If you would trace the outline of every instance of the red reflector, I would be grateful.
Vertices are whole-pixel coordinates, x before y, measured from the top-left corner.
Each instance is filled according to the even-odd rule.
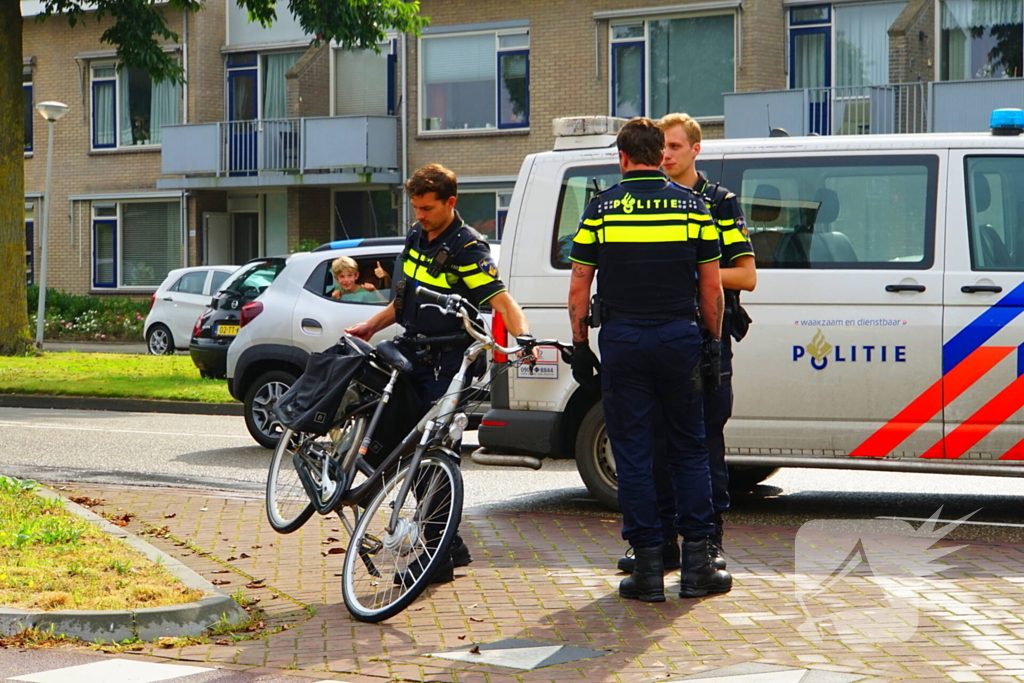
[[[508,425],[508,422],[500,421],[496,421],[482,420],[480,424],[484,426],[503,427]]]
[[[500,314],[495,312],[492,319],[492,329],[493,337],[496,343],[501,346],[508,346],[507,337],[508,339],[507,330]],[[507,362],[507,355],[494,350],[494,363],[503,363]],[[505,426],[503,423],[495,426]]]
[[[154,292],[151,296],[149,307],[149,310],[153,310],[152,309],[155,303],[156,297],[156,292]]]
[[[258,301],[254,301],[243,306],[240,312],[240,327],[244,327],[256,317],[263,312],[263,304]]]

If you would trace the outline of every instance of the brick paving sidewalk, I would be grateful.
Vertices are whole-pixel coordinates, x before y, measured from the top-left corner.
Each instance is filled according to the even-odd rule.
[[[340,595],[341,556],[328,551],[347,546],[347,536],[337,518],[315,517],[295,535],[278,536],[266,522],[262,497],[202,491],[74,484],[64,492],[104,499],[100,512],[129,511],[138,517],[128,529],[138,534],[146,524],[166,528],[167,535],[146,538],[233,593],[239,589],[267,611],[270,635],[246,642],[214,637],[212,643],[149,653],[171,659],[225,664],[356,683],[396,680],[451,682],[671,681],[737,664],[758,663],[810,669],[821,680],[1024,681],[1024,546],[972,544],[946,555],[937,575],[914,577],[896,565],[872,571],[863,563],[845,576],[829,576],[838,561],[794,591],[795,528],[727,526],[726,551],[735,586],[729,594],[695,600],[677,599],[678,573],[666,580],[667,603],[652,605],[617,598],[614,562],[622,550],[619,519],[583,516],[466,511],[462,528],[475,562],[457,571],[455,583],[431,587],[412,607],[384,624],[362,624],[350,619]],[[528,670],[435,658],[428,655],[511,638],[607,651],[603,656]],[[860,538],[864,546],[897,558],[915,544],[903,537]],[[833,536],[816,540],[825,557],[843,559],[859,539]],[[959,545],[940,541],[937,545],[953,550]]]

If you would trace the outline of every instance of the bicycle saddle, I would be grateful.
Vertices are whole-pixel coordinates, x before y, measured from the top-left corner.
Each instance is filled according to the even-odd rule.
[[[411,373],[414,368],[413,364],[403,355],[393,341],[387,340],[379,343],[376,347],[377,354],[380,358],[393,367],[404,373]]]

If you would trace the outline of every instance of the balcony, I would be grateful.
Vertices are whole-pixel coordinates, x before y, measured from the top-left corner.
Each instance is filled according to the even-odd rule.
[[[157,180],[157,187],[164,189],[190,189],[303,185],[336,185],[358,183],[395,183],[400,181],[398,170],[398,122],[396,117],[380,116],[340,116],[221,122],[168,126],[162,128],[161,160],[163,177]]]
[[[1024,108],[1024,78],[982,80],[914,83],[731,93],[725,94],[725,137],[730,138],[765,137],[772,128],[782,128],[792,135],[832,135],[897,134],[939,132],[988,132],[989,116],[994,108]]]

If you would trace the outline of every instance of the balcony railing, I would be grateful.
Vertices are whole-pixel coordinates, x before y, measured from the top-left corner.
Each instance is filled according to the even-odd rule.
[[[212,175],[218,177],[275,174],[298,174],[341,170],[398,169],[397,118],[384,116],[343,116],[221,122],[172,126],[162,128],[162,173],[166,175]]]
[[[983,132],[988,130],[989,115],[993,109],[1008,107],[1024,107],[1024,78],[942,82],[923,82],[874,86],[858,86],[733,93],[725,94],[725,135],[730,138],[767,136],[772,128],[782,128],[792,135],[831,135],[898,134],[934,132]]]

